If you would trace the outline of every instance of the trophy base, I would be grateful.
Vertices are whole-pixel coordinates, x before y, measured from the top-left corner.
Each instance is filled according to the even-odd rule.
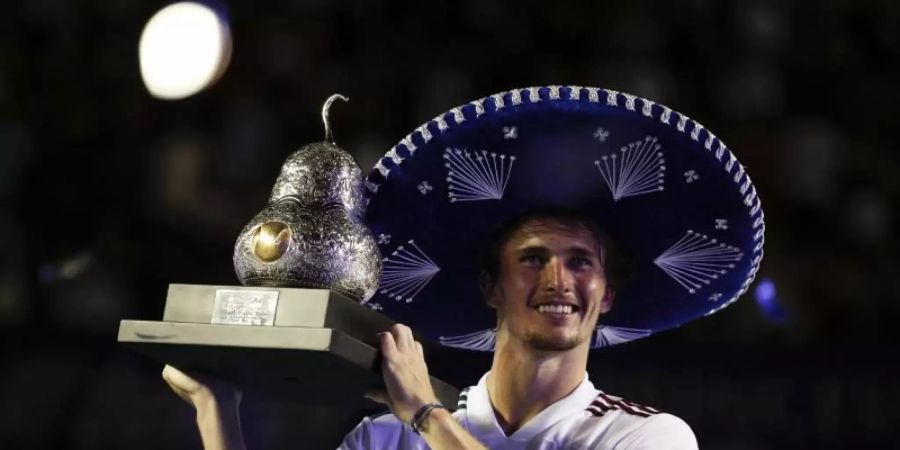
[[[158,361],[186,370],[196,370],[233,381],[243,388],[266,400],[300,402],[308,404],[325,404],[352,403],[361,401],[365,392],[384,387],[380,369],[380,356],[376,349],[338,330],[325,328],[275,327],[251,327],[236,325],[222,325],[123,320],[120,325],[118,341],[127,347]],[[431,382],[439,401],[447,405],[456,406],[458,389],[431,376]]]
[[[385,316],[329,290],[264,287],[219,286],[172,284],[169,289],[163,321],[122,320],[120,324],[118,342],[159,362],[185,370],[195,370],[233,381],[247,392],[268,400],[282,400],[322,405],[359,403],[367,390],[383,388],[377,333],[388,329],[394,322]],[[440,402],[455,407],[459,391],[449,384],[431,376],[431,383]]]

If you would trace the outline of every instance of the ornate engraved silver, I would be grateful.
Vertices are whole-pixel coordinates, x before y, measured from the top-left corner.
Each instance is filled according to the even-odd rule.
[[[243,228],[236,242],[233,259],[237,277],[244,285],[306,287],[332,289],[362,303],[366,302],[376,291],[382,270],[381,256],[374,239],[364,221],[366,208],[362,172],[353,157],[334,143],[327,117],[328,108],[336,98],[347,99],[337,94],[326,100],[322,114],[326,130],[326,142],[306,144],[287,158],[276,181],[266,207]]]

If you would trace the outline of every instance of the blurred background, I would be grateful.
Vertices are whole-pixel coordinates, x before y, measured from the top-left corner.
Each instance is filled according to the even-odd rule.
[[[896,448],[900,366],[897,362],[900,276],[897,206],[900,195],[900,149],[895,141],[900,93],[900,3],[886,0],[545,2],[407,2],[299,0],[270,2],[224,1],[210,3],[215,21],[175,40],[191,48],[208,31],[230,29],[231,44],[220,34],[205,51],[208,73],[196,75],[200,88],[153,86],[151,45],[139,59],[139,42],[151,17],[170,3],[138,0],[98,1],[34,0],[3,3],[0,19],[0,448],[200,448],[191,408],[169,391],[159,376],[162,366],[128,352],[115,343],[120,319],[161,320],[168,282],[234,284],[231,252],[239,229],[263,206],[284,158],[299,146],[323,139],[320,105],[333,92],[350,95],[351,103],[337,103],[330,114],[337,143],[354,155],[365,171],[408,131],[455,105],[514,87],[565,84],[605,87],[654,99],[683,112],[715,131],[748,168],[762,199],[767,223],[765,257],[755,285],[741,301],[713,316],[655,337],[595,353],[589,367],[595,384],[606,391],[677,414],[691,425],[704,449],[835,448]],[[242,408],[250,448],[333,448],[365,411],[265,403],[249,398]],[[474,354],[449,382],[473,384],[490,360]],[[197,54],[178,63],[186,70]]]

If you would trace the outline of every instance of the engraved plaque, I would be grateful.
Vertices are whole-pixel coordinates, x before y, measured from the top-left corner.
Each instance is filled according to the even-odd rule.
[[[272,290],[247,290],[217,289],[214,301],[211,323],[215,324],[272,326],[274,322],[279,292]]]

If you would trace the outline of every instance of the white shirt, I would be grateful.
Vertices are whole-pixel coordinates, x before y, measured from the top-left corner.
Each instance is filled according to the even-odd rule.
[[[677,417],[609,395],[595,389],[586,376],[579,386],[572,393],[549,406],[510,436],[506,436],[497,422],[486,385],[487,373],[477,385],[464,390],[460,396],[460,408],[452,415],[472,435],[490,449],[514,450],[599,449],[655,449],[688,450],[697,449],[697,442],[689,426]],[[366,418],[346,436],[339,450],[375,449],[420,450],[429,448],[423,439],[390,413],[372,418]]]

